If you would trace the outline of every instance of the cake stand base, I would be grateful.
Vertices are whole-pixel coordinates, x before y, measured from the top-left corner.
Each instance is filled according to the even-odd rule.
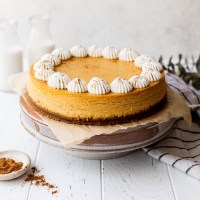
[[[65,150],[70,155],[82,158],[89,159],[110,159],[126,155],[133,151],[144,147],[154,143],[158,141],[167,135],[173,128],[174,124],[176,120],[172,119],[166,122],[160,123],[154,123],[148,124],[144,126],[140,126],[122,131],[118,131],[114,133],[106,135],[106,134],[95,136],[83,142],[82,144],[76,145],[72,148],[67,147],[63,146],[61,142],[56,138],[51,130],[29,104],[21,98],[20,100],[21,110],[21,122],[23,126],[27,131],[29,133],[40,141],[48,144]]]

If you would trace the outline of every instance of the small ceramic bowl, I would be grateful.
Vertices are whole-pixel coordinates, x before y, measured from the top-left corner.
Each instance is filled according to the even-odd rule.
[[[7,150],[9,151],[4,151],[0,152],[0,158],[9,158],[15,160],[17,162],[22,162],[23,164],[22,169],[6,174],[0,174],[0,181],[3,180],[9,180],[14,179],[19,177],[25,173],[30,168],[31,160],[29,156],[23,152],[15,150]]]

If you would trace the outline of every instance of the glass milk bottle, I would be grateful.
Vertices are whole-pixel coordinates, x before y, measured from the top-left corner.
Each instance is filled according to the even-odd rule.
[[[47,53],[51,53],[55,48],[55,45],[53,41],[51,33],[49,27],[50,21],[50,17],[47,15],[37,15],[30,17],[30,21],[31,27],[27,48],[28,48],[28,62],[29,66],[41,58],[41,56],[42,56]]]
[[[17,21],[13,19],[0,19],[0,90],[3,91],[11,91],[11,89],[9,86],[8,81],[8,77],[13,74],[21,72],[23,70],[22,55],[22,49],[17,33]]]

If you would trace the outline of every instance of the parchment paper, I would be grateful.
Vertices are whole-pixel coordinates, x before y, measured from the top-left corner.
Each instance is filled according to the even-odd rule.
[[[145,125],[151,122],[155,122],[160,123],[168,120],[172,118],[177,118],[182,116],[188,124],[191,124],[192,122],[190,110],[187,106],[183,97],[168,87],[167,96],[167,102],[163,109],[156,113],[142,120],[137,121],[119,125],[101,126],[90,126],[69,124],[50,119],[39,114],[38,114],[49,127],[55,135],[58,140],[65,146],[70,147],[81,143],[85,140],[90,138],[96,135],[105,134],[112,134],[112,133],[120,130],[124,130],[135,127],[141,125]],[[9,77],[9,83],[12,89],[26,100],[25,92],[26,94],[26,88],[27,72],[23,72]]]

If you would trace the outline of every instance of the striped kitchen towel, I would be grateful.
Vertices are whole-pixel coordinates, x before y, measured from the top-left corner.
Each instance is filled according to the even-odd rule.
[[[191,128],[183,119],[179,119],[176,123],[173,129],[168,136],[156,143],[143,149],[149,155],[156,159],[174,167],[187,174],[199,180],[200,180],[200,94],[191,87],[184,83],[185,82],[176,76],[171,74],[166,74],[166,80],[169,86],[173,89],[181,94],[185,98],[187,105],[191,108],[191,112],[194,113],[193,122]]]

